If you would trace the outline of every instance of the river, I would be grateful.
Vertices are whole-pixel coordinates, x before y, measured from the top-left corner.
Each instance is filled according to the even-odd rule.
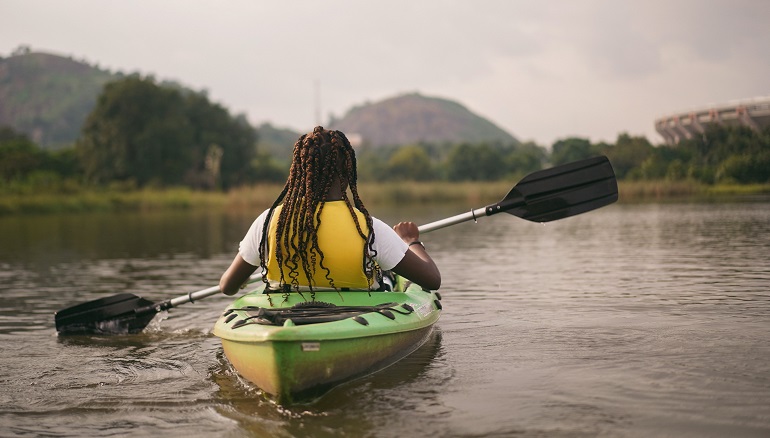
[[[286,406],[273,404],[233,371],[211,329],[230,299],[220,295],[164,313],[137,335],[58,337],[54,328],[54,312],[70,305],[126,291],[157,301],[213,286],[234,255],[238,241],[254,217],[216,212],[139,213],[1,217],[0,231],[0,436],[331,437],[434,436],[438,437],[579,436],[770,437],[770,200],[743,203],[685,204],[617,204],[573,218],[538,225],[504,214],[446,228],[422,236],[443,274],[443,314],[430,341],[409,357],[378,373],[335,388],[313,404]],[[410,219],[423,223],[462,212],[461,207],[375,212],[386,221]]]

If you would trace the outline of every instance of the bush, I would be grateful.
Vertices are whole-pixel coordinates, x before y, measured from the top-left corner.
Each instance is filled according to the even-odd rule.
[[[766,151],[757,155],[734,155],[725,160],[720,167],[717,173],[717,177],[720,182],[736,182],[741,184],[760,183],[770,182],[770,151]]]

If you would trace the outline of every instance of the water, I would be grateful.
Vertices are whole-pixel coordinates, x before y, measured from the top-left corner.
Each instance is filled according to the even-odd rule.
[[[52,313],[71,304],[128,291],[157,302],[216,284],[252,217],[219,213],[107,214],[0,218],[0,436],[220,436],[224,437],[569,436],[770,436],[770,202],[724,204],[618,205],[546,225],[532,224],[505,214],[454,226],[422,237],[443,272],[444,312],[432,339],[415,354],[379,373],[337,388],[313,404],[283,407],[271,403],[231,369],[210,329],[230,298],[217,296],[167,312],[140,335],[56,337]],[[408,212],[421,223],[458,213],[462,208]],[[397,211],[378,213],[389,222],[403,218]]]

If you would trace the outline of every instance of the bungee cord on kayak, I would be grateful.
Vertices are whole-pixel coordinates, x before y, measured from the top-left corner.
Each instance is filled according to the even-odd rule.
[[[234,320],[239,316],[234,312],[239,311],[248,316],[237,320],[232,324],[231,328],[236,329],[251,323],[282,326],[289,320],[295,325],[315,324],[319,323],[337,321],[350,318],[363,325],[368,325],[368,321],[361,316],[369,313],[381,315],[391,320],[395,319],[394,313],[408,315],[414,311],[413,307],[406,303],[401,304],[394,302],[385,303],[371,306],[342,306],[324,302],[309,302],[297,304],[289,308],[271,309],[263,307],[249,306],[228,309],[224,315],[226,324]]]

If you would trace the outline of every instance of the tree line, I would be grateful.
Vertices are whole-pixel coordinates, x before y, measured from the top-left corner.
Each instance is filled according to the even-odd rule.
[[[223,107],[210,101],[206,95],[156,82],[153,78],[133,75],[106,85],[81,130],[79,138],[71,147],[53,151],[40,148],[26,136],[8,128],[0,128],[0,185],[4,192],[14,192],[50,190],[64,192],[90,186],[130,189],[146,187],[186,186],[198,189],[221,190],[259,182],[279,182],[285,180],[289,163],[257,148],[258,132],[241,116],[233,116]],[[620,134],[614,143],[593,143],[586,139],[574,137],[556,141],[549,150],[534,143],[506,144],[501,142],[446,144],[416,144],[393,147],[362,147],[358,150],[359,176],[363,181],[411,180],[418,181],[491,181],[503,178],[516,178],[550,165],[556,165],[597,155],[608,156],[620,180],[694,180],[705,184],[726,183],[770,183],[770,129],[759,132],[746,128],[711,126],[703,135],[674,145],[653,145],[646,138]]]

